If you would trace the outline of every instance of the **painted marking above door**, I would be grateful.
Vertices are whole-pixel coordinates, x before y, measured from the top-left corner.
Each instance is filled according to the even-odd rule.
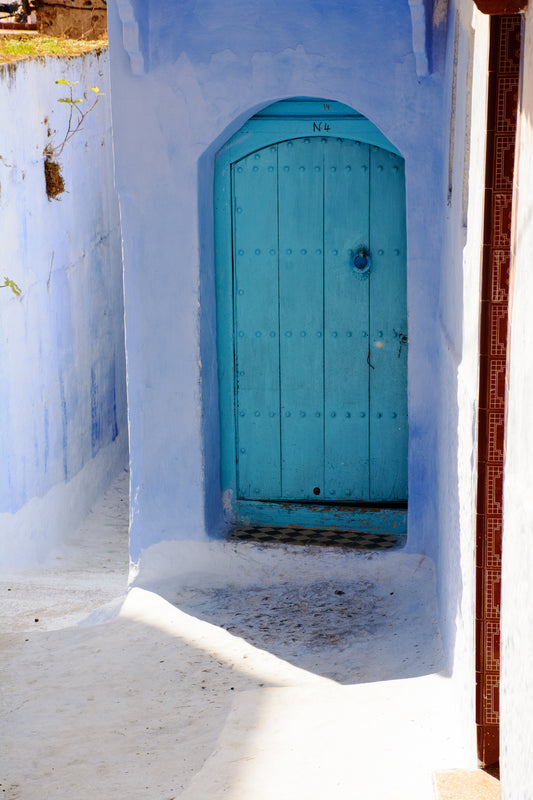
[[[379,507],[407,504],[407,357],[405,200],[403,159],[394,150],[346,135],[352,122],[360,136],[363,121],[373,142],[383,136],[364,118],[331,101],[287,101],[288,118],[280,115],[281,102],[265,110],[255,121],[275,120],[277,127],[258,132],[251,119],[246,126],[256,147],[242,156],[242,129],[223,150],[217,162],[217,234],[218,344],[221,409],[222,483],[231,519],[268,524],[308,524],[311,513],[325,525],[370,530],[405,527],[405,510]],[[321,125],[342,123],[344,136],[293,135],[296,121],[307,134],[309,120]],[[319,118],[318,111],[329,111],[335,122]]]

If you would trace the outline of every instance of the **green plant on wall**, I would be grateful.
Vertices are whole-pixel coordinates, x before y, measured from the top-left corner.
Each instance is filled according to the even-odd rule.
[[[22,291],[18,285],[11,279],[7,277],[4,277],[4,283],[0,284],[0,288],[10,288],[15,295],[21,295]]]
[[[86,106],[82,104],[89,103],[87,91],[81,98],[74,96],[74,87],[80,82],[76,81],[72,82],[64,79],[55,80],[56,84],[67,86],[69,91],[69,96],[58,98],[58,102],[69,105],[69,117],[66,132],[59,143],[49,142],[46,146],[44,152],[45,159],[44,164],[46,191],[49,199],[57,198],[64,191],[65,187],[60,164],[58,160],[68,142],[80,131],[87,116],[96,106],[102,94],[97,86],[88,88],[95,96],[93,102]]]

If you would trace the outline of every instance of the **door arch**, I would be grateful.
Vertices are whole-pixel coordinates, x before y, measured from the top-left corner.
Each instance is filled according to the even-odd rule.
[[[226,511],[231,521],[255,524],[337,528],[381,532],[405,532],[407,495],[407,345],[404,159],[372,123],[346,106],[331,101],[298,99],[276,103],[249,120],[220,151],[216,163],[215,222],[217,295],[217,342],[219,373],[221,440],[221,480]]]

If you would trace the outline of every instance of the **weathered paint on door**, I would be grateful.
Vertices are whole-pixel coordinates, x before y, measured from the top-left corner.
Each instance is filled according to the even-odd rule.
[[[258,522],[287,522],[287,509],[292,507],[291,524],[309,525],[309,509],[321,511],[322,524],[362,527],[350,509],[375,504],[397,504],[407,501],[407,352],[404,160],[395,151],[351,137],[330,135],[333,122],[325,129],[316,122],[312,134],[281,139],[247,153],[229,164],[229,188],[231,216],[232,300],[233,443],[222,462],[235,461],[234,483],[231,487],[234,515]],[[228,362],[228,354],[219,350],[219,362]]]

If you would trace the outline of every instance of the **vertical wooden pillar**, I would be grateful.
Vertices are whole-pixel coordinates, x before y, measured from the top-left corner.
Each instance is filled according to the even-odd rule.
[[[476,676],[477,692],[476,715],[479,759],[487,766],[499,760],[500,607],[503,475],[508,303],[512,198],[520,54],[520,15],[507,15],[491,17],[489,68],[485,208],[483,251],[479,405],[476,576]]]

